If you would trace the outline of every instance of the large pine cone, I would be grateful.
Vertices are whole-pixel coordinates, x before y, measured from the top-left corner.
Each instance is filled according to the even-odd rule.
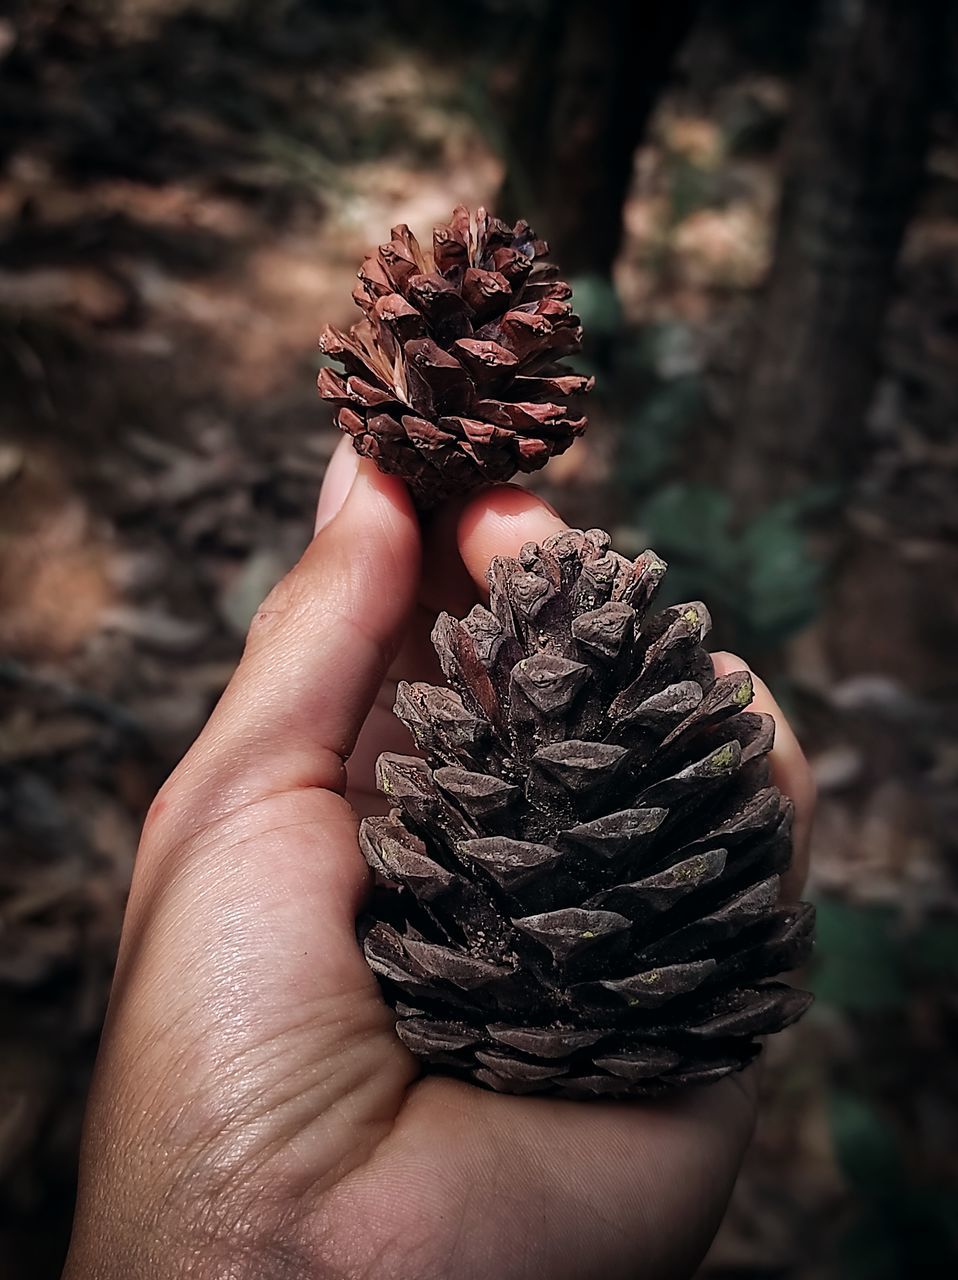
[[[462,622],[442,614],[433,639],[451,689],[402,683],[395,707],[426,759],[386,754],[379,760],[379,786],[397,809],[362,823],[361,848],[382,882],[364,940],[365,953],[398,1017],[397,1032],[406,1045],[429,1063],[500,1091],[557,1091],[568,1096],[649,1094],[671,1086],[712,1081],[747,1064],[760,1050],[754,1039],[795,1022],[811,1001],[809,994],[767,979],[807,958],[814,922],[810,904],[779,905],[779,877],[791,861],[791,804],[768,780],[773,720],[744,710],[753,695],[748,672],[716,678],[702,641],[710,624],[703,604],[647,610],[666,566],[650,551],[631,563],[610,550],[607,534],[568,532],[492,564],[490,610],[477,605]]]
[[[569,301],[572,290],[541,262],[549,249],[522,220],[511,229],[479,208],[474,236],[467,208],[458,206],[449,224],[434,229],[432,254],[424,253],[406,225],[394,227],[391,240],[363,263],[353,298],[365,315],[346,334],[327,326],[320,339],[321,350],[345,367],[345,379],[330,368],[320,370],[319,393],[338,408],[337,425],[352,436],[357,451],[373,458],[382,470],[403,476],[419,506],[428,508],[446,496],[541,468],[553,455],[565,451],[586,426],[586,418],[571,415],[564,399],[591,389],[593,379],[572,373],[557,360],[580,349],[581,327]]]

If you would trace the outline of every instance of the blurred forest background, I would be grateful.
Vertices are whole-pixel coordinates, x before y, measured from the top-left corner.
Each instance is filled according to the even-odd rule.
[[[868,1280],[958,1274],[958,625],[958,7],[943,0],[643,0],[205,0],[6,0],[0,37],[0,1280],[53,1280],[68,1230],[81,1104],[102,1017],[138,827],[153,792],[197,731],[229,675],[255,605],[303,548],[334,432],[314,390],[320,324],[349,322],[352,278],[362,253],[400,219],[424,233],[459,200],[530,217],[572,279],[589,338],[584,360],[599,376],[589,437],[535,481],[574,523],[609,525],[622,552],[653,545],[671,561],[674,594],[706,598],[717,616],[717,640],[768,672],[807,746],[822,790],[812,888],[821,912],[813,1013],[769,1048],[768,1103],[730,1214],[702,1273],[709,1280]]]

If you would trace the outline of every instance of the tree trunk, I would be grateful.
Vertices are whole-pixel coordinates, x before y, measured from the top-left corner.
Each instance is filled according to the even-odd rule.
[[[499,200],[504,216],[526,215],[548,240],[565,273],[609,275],[621,242],[623,205],[630,182],[634,152],[660,92],[669,77],[674,56],[691,25],[699,0],[552,0],[528,36],[506,141],[510,166]]]
[[[867,411],[876,376],[882,323],[892,288],[899,248],[923,177],[942,3],[934,0],[827,0],[818,44],[806,84],[800,87],[786,148],[786,167],[775,259],[758,322],[755,348],[728,462],[728,484],[744,517],[772,500],[800,494],[814,484],[843,491],[856,474],[862,459]]]

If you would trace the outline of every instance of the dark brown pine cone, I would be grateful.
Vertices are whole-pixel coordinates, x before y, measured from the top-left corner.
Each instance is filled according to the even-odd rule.
[[[650,551],[632,563],[611,551],[607,534],[569,532],[492,564],[490,609],[476,606],[462,622],[441,615],[432,637],[450,688],[402,683],[395,707],[426,759],[386,754],[379,760],[379,786],[397,808],[361,825],[361,848],[381,880],[364,937],[365,953],[397,1015],[397,1033],[411,1050],[438,1069],[508,1092],[552,1091],[571,1096],[650,1094],[674,1086],[713,1081],[748,1064],[760,1050],[756,1038],[795,1022],[811,1002],[809,994],[768,979],[803,962],[811,946],[813,907],[779,904],[779,877],[791,861],[791,805],[769,781],[772,718],[746,711],[753,689],[746,671],[717,678],[702,643],[710,624],[703,604],[685,604],[651,614],[648,607],[666,566]]]
[[[345,366],[345,378],[328,367],[319,372],[320,395],[338,408],[337,425],[352,436],[357,451],[373,458],[382,470],[404,477],[419,507],[428,508],[443,498],[541,468],[555,454],[562,453],[585,428],[587,418],[570,413],[566,398],[591,390],[593,379],[575,374],[558,361],[579,349],[582,329],[570,303],[571,287],[556,278],[556,269],[541,264],[549,249],[522,220],[511,229],[479,208],[473,233],[468,209],[458,205],[449,224],[434,229],[432,253],[424,252],[406,225],[393,227],[391,240],[363,263],[353,296],[364,315],[346,334],[327,326],[320,339],[321,351]]]

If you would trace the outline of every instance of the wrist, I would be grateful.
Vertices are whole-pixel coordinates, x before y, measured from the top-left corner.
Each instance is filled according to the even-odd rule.
[[[306,1247],[297,1237],[297,1215],[293,1209],[269,1214],[270,1226],[263,1221],[262,1205],[243,1214],[228,1192],[214,1198],[182,1196],[178,1191],[171,1195],[158,1186],[153,1199],[102,1194],[110,1175],[99,1182],[92,1204],[84,1205],[82,1193],[75,1220],[71,1242],[61,1280],[264,1280],[334,1280],[324,1272],[319,1275]],[[187,1171],[179,1185],[188,1186],[191,1179]]]
[[[263,1280],[264,1275],[273,1280],[333,1280],[316,1274],[315,1267],[309,1267],[299,1248],[275,1241],[245,1240],[240,1237],[189,1243],[172,1235],[135,1239],[125,1232],[88,1232],[78,1219],[61,1280]]]

